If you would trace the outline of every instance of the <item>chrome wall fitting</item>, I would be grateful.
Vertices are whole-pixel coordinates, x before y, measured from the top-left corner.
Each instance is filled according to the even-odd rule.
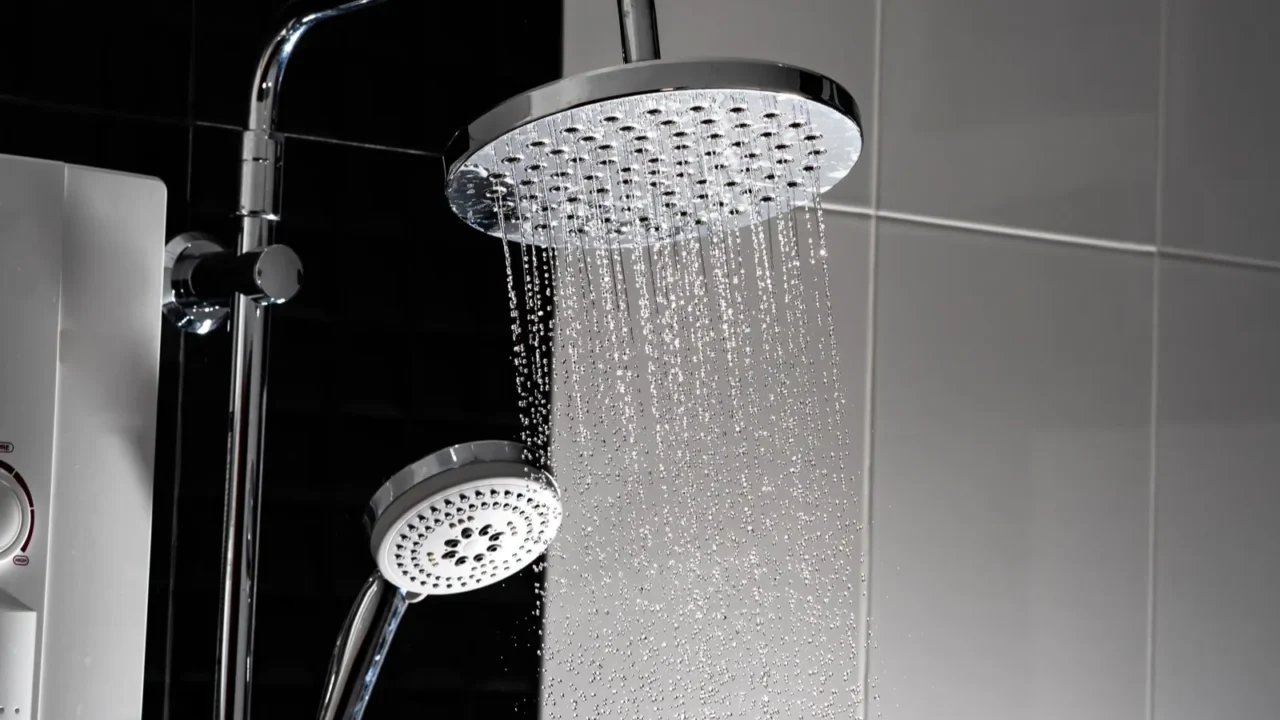
[[[281,304],[293,298],[301,288],[303,269],[299,257],[287,246],[276,245],[238,255],[223,248],[216,238],[202,233],[190,232],[178,236],[166,245],[164,315],[182,330],[203,336],[221,326],[230,315],[232,302],[237,294],[261,305]]]
[[[226,303],[206,302],[195,293],[189,282],[192,271],[201,259],[226,251],[212,236],[199,233],[189,232],[178,236],[166,244],[165,255],[164,298],[162,308],[163,316],[184,331],[202,335],[210,333],[225,321],[231,310]]]

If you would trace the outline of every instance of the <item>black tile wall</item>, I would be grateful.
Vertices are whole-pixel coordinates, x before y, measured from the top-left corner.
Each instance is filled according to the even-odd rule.
[[[188,116],[189,73],[192,42],[192,4],[170,0],[113,0],[104,3],[81,0],[40,0],[36,2],[7,2],[0,6],[0,95],[131,115],[186,120]]]
[[[298,46],[282,94],[279,123],[285,139],[284,212],[277,239],[296,249],[307,268],[307,285],[296,300],[274,311],[253,706],[256,718],[313,718],[334,637],[372,563],[360,519],[364,504],[385,477],[431,451],[470,439],[518,437],[517,403],[511,367],[503,249],[452,218],[441,196],[443,163],[437,154],[458,127],[508,96],[560,77],[560,0],[495,0],[478,13],[467,4],[393,0],[316,26]],[[0,6],[0,151],[157,176],[169,187],[168,237],[193,228],[234,239],[240,139],[251,78],[262,45],[288,18],[337,4],[318,0],[44,0]],[[164,329],[144,709],[147,720],[209,716],[212,704],[230,352],[229,335],[184,336]],[[537,571],[532,569],[498,586],[462,596],[428,599],[408,613],[366,717],[537,717],[540,669]]]
[[[317,23],[291,59],[279,120],[281,131],[439,152],[461,124],[513,94],[560,77],[561,10],[559,1],[490,0],[479,12],[473,4],[390,0],[338,19]],[[260,46],[286,18],[336,3],[271,0],[195,0],[194,116],[199,121],[236,125],[242,123],[249,99],[245,82],[256,66]]]

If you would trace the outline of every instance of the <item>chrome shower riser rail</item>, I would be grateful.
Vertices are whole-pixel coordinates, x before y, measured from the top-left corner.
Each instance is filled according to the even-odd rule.
[[[263,449],[265,422],[268,345],[268,308],[251,297],[235,296],[230,440],[225,501],[223,552],[223,584],[220,608],[214,715],[216,720],[245,720],[249,717]],[[272,244],[275,223],[280,217],[280,171],[283,153],[282,138],[274,132],[280,86],[293,49],[308,29],[320,21],[380,3],[385,0],[352,0],[334,8],[290,20],[268,44],[261,57],[254,80],[247,127],[242,146],[240,200],[241,232],[238,249],[241,254],[261,252]]]

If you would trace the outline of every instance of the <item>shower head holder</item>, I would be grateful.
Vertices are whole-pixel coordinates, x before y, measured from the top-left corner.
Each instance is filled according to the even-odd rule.
[[[260,305],[277,305],[289,301],[301,288],[303,269],[299,257],[286,245],[274,245],[238,254],[225,249],[214,236],[189,231],[173,239],[166,245],[163,314],[180,329],[200,335],[208,334],[221,325],[231,313],[234,298],[239,295]]]

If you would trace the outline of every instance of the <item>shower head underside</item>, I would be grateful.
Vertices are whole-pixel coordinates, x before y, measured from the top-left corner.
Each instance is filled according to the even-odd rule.
[[[578,75],[545,85],[497,106],[457,135],[447,151],[447,193],[454,212],[470,225],[489,234],[534,245],[562,247],[622,247],[653,244],[710,232],[730,232],[813,202],[848,173],[862,152],[862,135],[858,108],[849,92],[831,79],[804,69],[762,60],[712,60],[639,62]]]
[[[374,558],[383,576],[394,585],[409,592],[425,595],[453,594],[474,590],[500,581],[520,571],[547,550],[559,527],[562,513],[559,488],[550,474],[526,462],[524,446],[502,440],[461,444],[433,454],[394,475],[371,500],[366,515]]]

